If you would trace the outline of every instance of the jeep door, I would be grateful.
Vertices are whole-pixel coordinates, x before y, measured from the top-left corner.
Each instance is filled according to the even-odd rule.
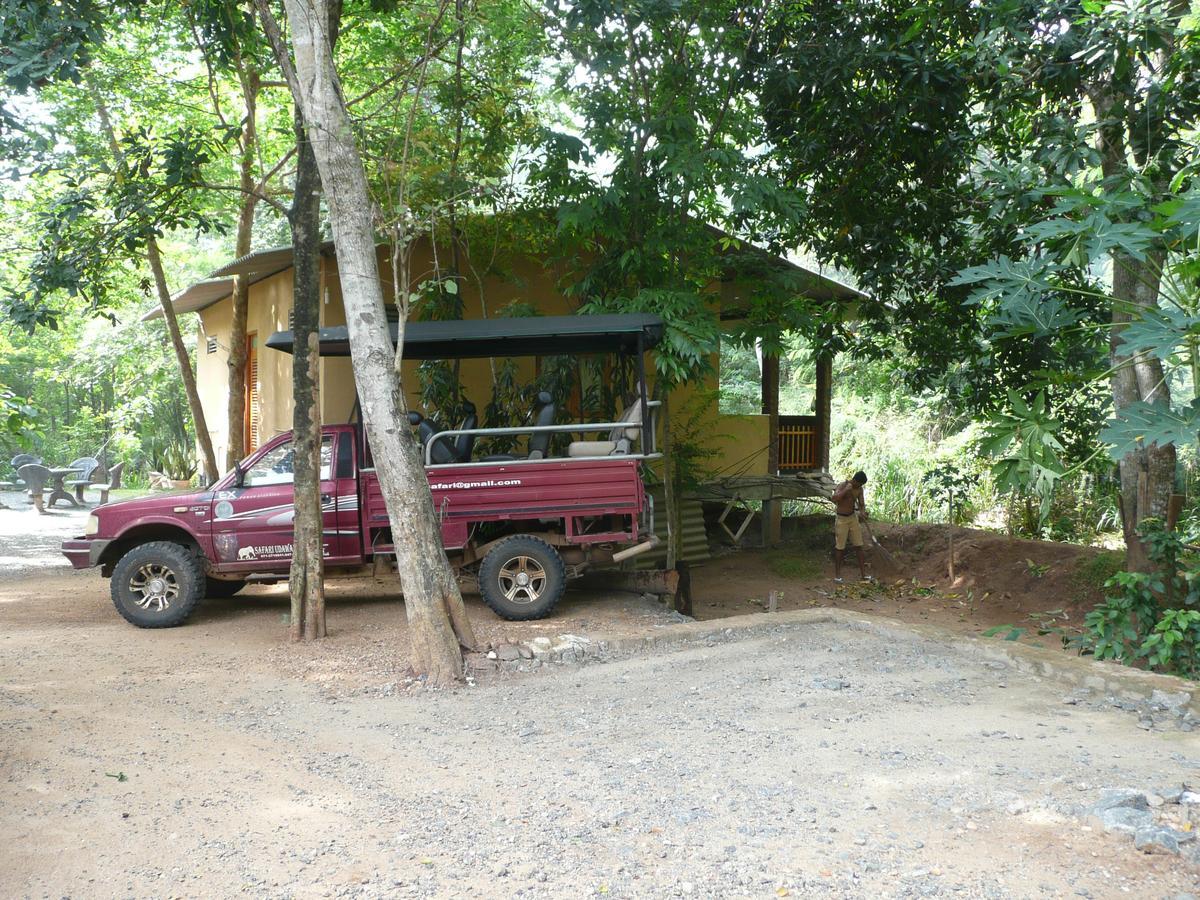
[[[285,570],[290,564],[292,554],[294,503],[294,444],[288,436],[267,445],[264,451],[245,465],[241,486],[217,491],[213,499],[213,541],[218,563],[225,572],[271,572]],[[333,477],[334,445],[336,435],[325,434],[321,446],[321,486],[325,559],[340,556],[337,516],[337,484]]]

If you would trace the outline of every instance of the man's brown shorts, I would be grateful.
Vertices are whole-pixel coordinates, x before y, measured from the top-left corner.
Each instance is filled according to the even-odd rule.
[[[835,547],[839,550],[846,549],[848,539],[852,547],[864,547],[862,530],[857,513],[849,515],[837,514],[835,526]]]

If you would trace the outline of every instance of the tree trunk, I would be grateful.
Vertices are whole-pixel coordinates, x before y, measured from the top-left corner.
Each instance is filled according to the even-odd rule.
[[[1152,444],[1126,454],[1119,463],[1122,525],[1127,547],[1126,568],[1130,571],[1150,571],[1151,565],[1136,531],[1138,524],[1147,517],[1166,518],[1170,497],[1174,493],[1176,469],[1176,447]],[[1170,394],[1160,359],[1148,354],[1129,355],[1123,352],[1120,335],[1132,318],[1128,312],[1114,307],[1110,340],[1113,404],[1116,412],[1138,401],[1170,404]],[[1144,262],[1121,256],[1114,261],[1113,294],[1116,299],[1134,306],[1154,309],[1158,304],[1158,286],[1162,257],[1151,254]]]
[[[206,481],[210,484],[216,481],[220,476],[211,439],[206,422],[189,353],[183,341],[167,284],[156,239],[148,234],[146,248],[147,257],[153,274],[157,293],[183,379],[186,394],[196,430],[196,438],[201,450]]]
[[[1128,355],[1121,346],[1121,333],[1132,318],[1130,310],[1158,308],[1160,282],[1165,253],[1161,249],[1149,252],[1141,261],[1120,253],[1113,256],[1112,296],[1117,301],[1112,312],[1110,339],[1111,384],[1114,414],[1139,401],[1170,404],[1170,393],[1160,360],[1149,354]],[[1129,571],[1149,571],[1152,567],[1136,532],[1137,525],[1146,517],[1165,518],[1175,481],[1177,452],[1173,444],[1163,447],[1153,444],[1126,454],[1120,461],[1120,509],[1127,548],[1126,567]],[[1089,93],[1099,124],[1099,146],[1102,170],[1106,179],[1120,180],[1128,174],[1126,127],[1137,127],[1137,123],[1129,125],[1119,113],[1121,106],[1115,101],[1120,87],[1109,82],[1092,86]]]
[[[294,401],[293,438],[295,450],[294,483],[294,527],[293,554],[289,582],[292,609],[290,634],[293,641],[319,639],[326,635],[323,581],[323,529],[320,478],[321,423],[319,385],[319,312],[320,308],[319,247],[320,182],[311,146],[307,141],[301,111],[296,111],[297,168],[294,199],[289,218],[294,253],[293,360],[293,387]]]
[[[326,0],[285,0],[294,54],[296,100],[315,139],[312,144],[328,201],[350,341],[352,364],[366,429],[388,513],[409,624],[413,667],[434,683],[447,683],[461,678],[463,661],[459,644],[472,648],[475,642],[455,579],[442,546],[440,528],[422,461],[407,422],[405,401],[396,368],[404,341],[393,352],[378,269],[373,222],[374,208],[332,57]],[[260,13],[270,14],[265,3],[258,3]]]

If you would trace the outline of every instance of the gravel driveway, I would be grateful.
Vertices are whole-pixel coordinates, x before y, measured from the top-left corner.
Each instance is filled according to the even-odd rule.
[[[69,569],[69,564],[59,550],[64,539],[83,533],[85,522],[91,508],[73,508],[62,505],[39,514],[29,503],[24,492],[0,491],[0,578],[5,579],[22,577],[37,573]]]
[[[36,594],[0,587],[0,742],[5,800],[0,806],[2,896],[511,897],[829,896],[834,897],[1174,897],[1196,889],[1200,871],[1188,857],[1143,855],[1125,838],[1094,831],[1074,814],[1106,788],[1163,788],[1200,779],[1200,746],[1195,733],[1139,729],[1137,717],[1099,702],[1064,703],[1064,689],[918,638],[887,638],[835,624],[765,628],[742,639],[496,680],[449,693],[335,694],[292,674],[279,658],[312,650],[278,645],[270,651],[245,637],[245,616],[216,616],[170,632],[138,631],[100,612],[40,617]],[[89,580],[72,576],[75,596],[45,603],[83,602]]]

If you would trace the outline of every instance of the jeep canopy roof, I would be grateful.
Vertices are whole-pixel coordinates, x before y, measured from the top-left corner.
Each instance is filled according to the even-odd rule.
[[[598,315],[545,316],[467,320],[407,322],[405,330],[404,355],[406,359],[443,359],[485,357],[535,356],[611,353],[636,354],[657,345],[662,339],[665,326],[659,317],[649,314],[608,314]],[[347,326],[338,326],[319,329],[319,351],[321,356],[349,356],[350,350]],[[293,335],[291,330],[273,333],[266,341],[266,346],[288,353],[293,351]],[[389,325],[394,344],[398,325],[392,321]]]

